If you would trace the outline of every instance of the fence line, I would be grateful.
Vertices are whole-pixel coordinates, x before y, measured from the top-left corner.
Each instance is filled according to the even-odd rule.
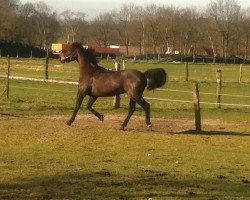
[[[180,100],[166,99],[160,98],[148,97],[144,97],[145,99],[152,100],[165,101],[172,102],[187,103],[193,103],[193,101],[188,101]]]
[[[194,93],[191,91],[179,90],[169,89],[165,89],[159,88],[155,90],[162,91],[166,91],[177,92],[190,93]]]
[[[151,100],[166,101],[170,102],[187,103],[192,103],[193,105],[193,101],[182,100],[170,99],[156,98],[152,97],[148,97],[144,96],[145,99]],[[25,89],[36,90],[48,91],[55,92],[62,92],[75,93],[75,91],[56,90],[46,89],[37,88],[29,87],[24,87],[14,86],[10,86],[13,88]],[[245,107],[250,107],[250,105],[240,104],[235,104],[221,103],[222,106],[228,106]],[[218,103],[208,102],[200,102],[200,104],[213,105],[218,105]],[[65,80],[64,82],[60,81],[59,82],[57,81],[51,82],[47,81],[43,81],[43,82],[56,83],[60,83],[67,84],[67,82]],[[41,80],[43,80],[42,78]],[[75,83],[74,81],[73,83]]]
[[[180,90],[166,89],[162,89],[158,88],[160,89],[155,89],[159,91],[163,91],[178,92],[189,93],[193,93],[192,91]],[[241,97],[250,98],[250,96],[240,95],[223,94],[220,95],[222,96],[237,97]],[[213,95],[217,95],[216,93],[212,93],[200,92],[200,94]]]
[[[39,82],[43,82],[54,83],[65,84],[78,85],[78,82],[72,81],[57,80],[47,79],[31,78],[15,76],[9,76],[9,79],[16,80],[32,81]],[[176,100],[170,99],[157,98],[149,97],[145,97],[145,99],[153,100],[166,101],[172,102],[187,103],[193,103],[193,101]],[[160,89],[159,87],[158,91],[170,91],[175,92],[194,93],[191,91],[182,90],[166,89]],[[220,103],[221,105],[228,106],[246,107],[250,107],[250,105],[240,104],[234,104]],[[222,96],[241,97],[249,98],[250,96],[238,95],[225,94],[221,94]],[[218,105],[218,103],[206,102],[200,102],[201,104],[214,105]],[[54,90],[42,89],[36,88],[39,90],[49,91],[62,92],[66,92],[64,91],[58,90]],[[217,94],[213,93],[200,92],[200,94],[214,95],[218,95]],[[37,89],[35,88],[23,87],[23,89]],[[0,75],[0,78],[6,78],[6,76]],[[20,86],[19,88],[21,88]]]
[[[47,80],[48,79],[31,78],[15,76],[10,76],[9,78],[13,80],[23,80],[30,81],[43,82],[56,83],[67,84],[78,85],[78,82],[72,81],[55,80],[51,79]],[[194,93],[191,91],[181,90],[167,89],[163,89],[159,88],[155,90],[162,91],[178,92],[189,93]],[[238,97],[250,98],[250,96],[242,95],[237,95],[225,94],[221,94],[221,96]],[[213,95],[218,95],[214,93],[200,92],[200,94]],[[0,75],[0,78],[6,78],[6,75]]]
[[[37,90],[48,91],[52,92],[56,92],[71,93],[76,93],[76,91],[72,91],[60,90],[44,89],[42,88],[28,87],[13,86],[10,87],[13,88],[22,89]]]
[[[78,85],[78,82],[71,81],[55,80],[49,79],[51,80],[47,79],[31,78],[23,77],[13,76],[9,76],[10,79],[15,80],[21,80],[40,82],[56,83],[67,84]],[[0,78],[6,78],[6,76],[4,76],[0,75]]]
[[[21,74],[17,73],[19,74],[12,73],[12,77],[19,77],[32,78],[36,78],[41,79],[39,78],[43,79],[44,75],[43,74],[39,75],[35,75],[25,74]],[[55,79],[53,80],[57,79],[55,80],[61,80],[62,77],[54,76],[53,75],[53,79],[51,79],[51,80]],[[0,75],[0,77],[4,77],[2,76]],[[29,77],[24,77],[27,76]]]
[[[144,97],[145,99],[152,100],[166,101],[171,102],[187,103],[193,103],[193,101],[180,100],[166,99],[158,98],[148,97]],[[250,107],[250,103],[249,105],[241,104],[234,104],[220,103],[222,105],[226,106],[230,106],[245,107]],[[218,103],[206,102],[200,102],[200,104],[214,105],[218,105]]]

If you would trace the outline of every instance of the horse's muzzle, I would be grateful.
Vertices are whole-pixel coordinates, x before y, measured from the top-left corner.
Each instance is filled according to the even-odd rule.
[[[66,57],[62,59],[61,58],[61,63],[65,63],[70,62],[70,57]]]

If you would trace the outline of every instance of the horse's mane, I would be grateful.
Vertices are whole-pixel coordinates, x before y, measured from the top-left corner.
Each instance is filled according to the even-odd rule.
[[[95,50],[90,48],[84,48],[81,43],[75,42],[76,43],[72,43],[72,46],[79,49],[83,54],[86,61],[93,64],[93,65],[97,66],[98,64],[98,59],[97,59],[95,54]]]

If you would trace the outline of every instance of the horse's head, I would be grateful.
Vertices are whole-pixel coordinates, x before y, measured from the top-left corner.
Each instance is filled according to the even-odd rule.
[[[78,60],[78,54],[77,47],[76,43],[73,43],[70,48],[69,50],[64,53],[61,53],[60,55],[60,59],[62,63],[64,63]]]
[[[98,60],[95,55],[95,51],[93,49],[89,48],[84,48],[81,43],[78,43],[76,42],[72,44],[71,45],[70,49],[66,52],[61,54],[61,61],[62,63],[74,61],[79,61],[79,59],[84,59],[85,62],[90,64],[97,65],[98,61]]]

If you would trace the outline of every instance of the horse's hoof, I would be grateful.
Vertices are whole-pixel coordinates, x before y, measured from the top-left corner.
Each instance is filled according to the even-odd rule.
[[[147,126],[148,131],[152,131],[152,124],[150,124],[148,125]]]
[[[73,122],[71,122],[70,120],[65,123],[69,126],[71,126]]]
[[[125,126],[123,124],[120,128],[120,130],[125,131]]]
[[[100,115],[99,120],[103,122],[104,120],[104,115]]]

